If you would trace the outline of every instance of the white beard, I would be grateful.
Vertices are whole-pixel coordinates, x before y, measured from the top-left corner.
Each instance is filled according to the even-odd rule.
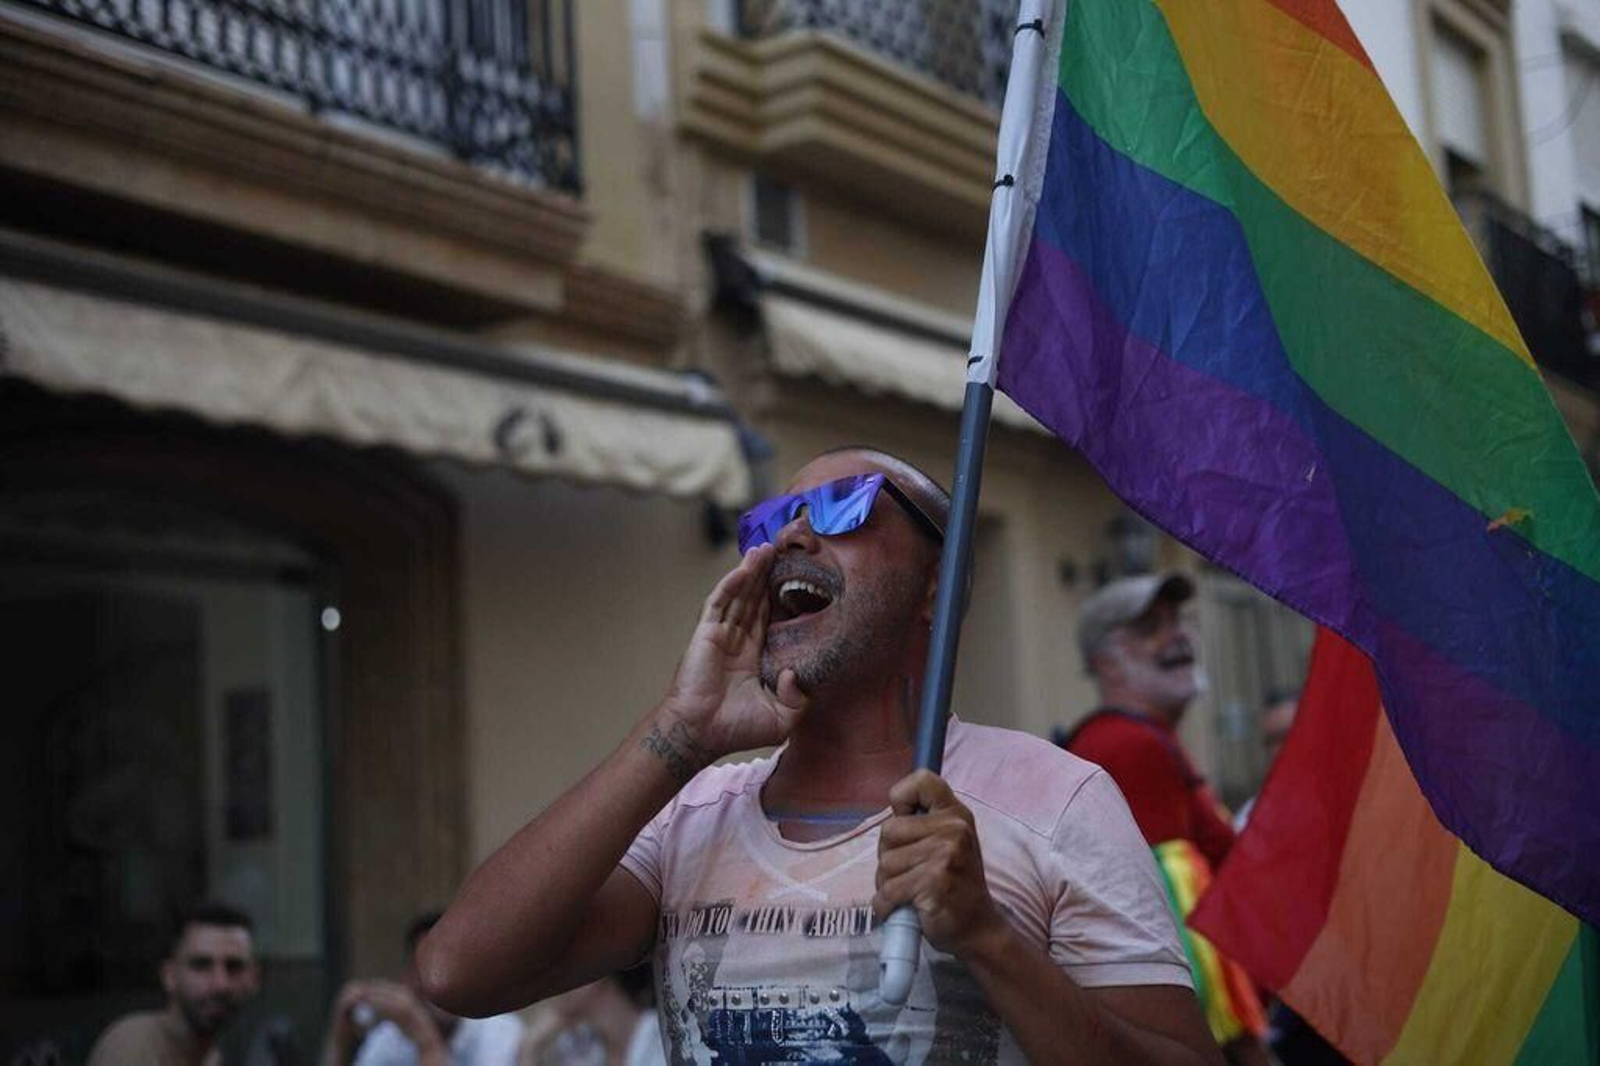
[[[1208,680],[1202,667],[1197,662],[1183,668],[1163,668],[1151,662],[1136,660],[1123,649],[1117,647],[1113,653],[1127,688],[1144,696],[1151,704],[1175,715],[1180,713],[1196,698],[1208,690]]]

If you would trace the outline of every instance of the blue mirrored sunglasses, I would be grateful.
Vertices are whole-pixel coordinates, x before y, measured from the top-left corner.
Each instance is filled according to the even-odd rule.
[[[880,490],[886,491],[925,533],[937,542],[944,541],[941,526],[884,474],[874,473],[850,476],[825,483],[800,493],[779,496],[761,502],[741,516],[738,529],[741,554],[776,539],[783,528],[803,512],[811,529],[819,535],[836,536],[855,531],[867,521]]]

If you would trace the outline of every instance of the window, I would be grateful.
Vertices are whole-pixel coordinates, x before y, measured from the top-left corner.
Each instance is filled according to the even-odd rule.
[[[1571,123],[1577,187],[1580,201],[1580,249],[1585,278],[1590,290],[1590,313],[1595,319],[1594,328],[1600,332],[1600,61],[1569,47],[1563,54],[1567,85],[1567,109],[1562,117]]]
[[[1581,195],[1592,205],[1600,204],[1600,61],[1570,47],[1564,50],[1563,61],[1566,78],[1566,108],[1561,118],[1571,123],[1578,184]]]
[[[752,176],[749,188],[749,213],[751,237],[757,244],[797,256],[804,254],[804,227],[799,197],[790,185],[757,172]]]
[[[1453,200],[1476,193],[1489,191],[1491,187],[1486,171],[1480,162],[1446,147],[1444,182],[1447,191]]]
[[[1444,154],[1447,189],[1453,197],[1489,189],[1492,158],[1487,86],[1486,57],[1483,50],[1443,22],[1435,22],[1432,64],[1435,129]]]

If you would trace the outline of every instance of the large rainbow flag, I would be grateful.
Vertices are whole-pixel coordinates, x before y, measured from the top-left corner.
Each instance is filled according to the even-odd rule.
[[[1039,203],[999,356],[999,386],[1086,457],[1130,505],[1205,555],[1358,646],[1374,663],[1395,738],[1439,820],[1493,866],[1594,924],[1600,917],[1600,498],[1506,309],[1428,164],[1333,0],[1066,0],[1054,80],[1036,102],[1049,141],[1020,187]]]
[[[1600,937],[1556,905],[1491,870],[1438,822],[1415,784],[1380,706],[1379,689],[1368,658],[1325,629],[1319,636],[1296,722],[1241,837],[1189,921],[1359,1063],[1517,1063],[1529,1066],[1589,1066],[1600,1061]]]

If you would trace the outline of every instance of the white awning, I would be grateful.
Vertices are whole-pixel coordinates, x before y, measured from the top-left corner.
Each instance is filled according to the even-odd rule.
[[[357,446],[389,445],[420,455],[507,467],[528,474],[713,500],[729,508],[747,504],[752,486],[737,427],[715,388],[668,372],[609,364],[597,358],[558,353],[496,352],[497,365],[524,372],[498,376],[385,349],[382,339],[357,345],[243,321],[14,277],[0,277],[0,371],[63,393],[103,393],[140,408],[180,410],[220,424],[249,424],[292,435],[319,435]]]
[[[890,320],[875,321],[827,308],[809,300],[766,292],[759,300],[774,367],[783,374],[816,377],[833,384],[855,388],[868,394],[896,396],[954,411],[961,409],[966,387],[966,349],[951,340],[940,339],[935,333],[896,327]],[[1006,395],[995,393],[991,417],[1000,424],[1048,432]]]

